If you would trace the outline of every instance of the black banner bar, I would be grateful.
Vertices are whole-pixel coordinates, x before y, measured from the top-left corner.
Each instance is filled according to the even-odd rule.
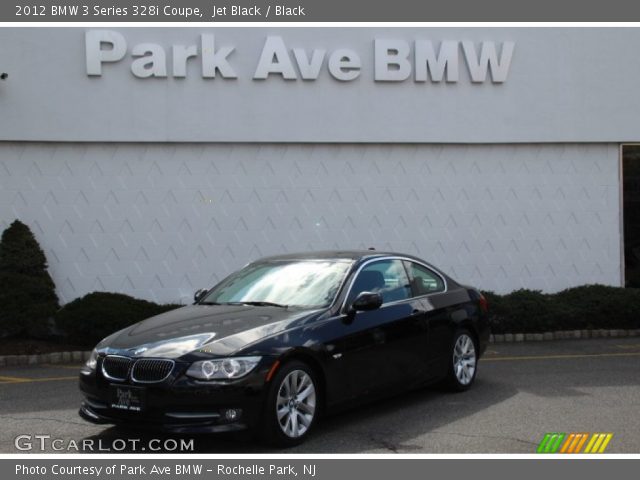
[[[615,460],[611,459],[587,460],[569,459],[565,456],[555,459],[407,459],[397,460],[390,456],[386,459],[298,459],[207,459],[182,457],[170,460],[163,460],[151,458],[123,459],[119,458],[59,460],[53,459],[26,460],[18,459],[0,459],[0,474],[3,479],[47,479],[64,478],[100,480],[116,480],[135,479],[143,477],[169,480],[178,478],[230,480],[243,479],[268,480],[332,480],[344,478],[350,479],[385,480],[396,478],[407,480],[477,478],[533,480],[563,478],[578,478],[585,480],[608,478],[635,478],[640,463],[638,459]]]
[[[1,2],[0,7],[0,22],[205,22],[209,23],[232,22],[632,22],[640,20],[640,3],[626,0],[610,0],[606,2],[591,0],[576,1],[562,0],[515,1],[511,0],[464,0],[436,1],[396,0],[384,2],[379,0],[259,0],[255,1],[235,0],[111,0],[104,2],[92,0],[16,0]]]

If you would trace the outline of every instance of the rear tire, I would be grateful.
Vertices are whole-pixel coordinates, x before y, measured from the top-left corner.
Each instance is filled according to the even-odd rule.
[[[318,416],[320,395],[317,379],[312,369],[306,363],[296,360],[283,364],[276,373],[271,382],[265,406],[261,436],[265,442],[278,447],[292,447],[305,441],[316,422]]]
[[[463,328],[456,331],[451,344],[449,360],[448,361],[447,386],[454,391],[464,391],[470,388],[474,381],[477,373],[478,361],[478,346],[474,335],[467,329]]]

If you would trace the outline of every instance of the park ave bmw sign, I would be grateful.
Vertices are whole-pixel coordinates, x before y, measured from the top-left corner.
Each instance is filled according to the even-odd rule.
[[[374,38],[373,43],[373,80],[381,82],[401,82],[412,78],[414,82],[455,83],[462,79],[478,85],[485,82],[502,83],[507,79],[515,46],[513,41],[485,41],[477,43],[472,41],[417,39],[411,41],[389,38]],[[106,64],[129,64],[130,72],[137,78],[166,77],[183,78],[187,76],[189,62],[197,62],[200,66],[201,78],[238,79],[238,72],[233,59],[239,54],[235,47],[211,34],[201,34],[199,40],[191,44],[176,44],[168,46],[147,42],[130,45],[120,32],[108,30],[90,30],[85,33],[86,59],[86,72],[90,77],[106,75]],[[272,76],[287,80],[314,81],[324,72],[338,81],[347,82],[358,79],[365,67],[362,53],[350,48],[338,48],[330,51],[323,48],[308,49],[300,45],[289,45],[282,36],[273,35],[266,37],[252,74],[252,80],[264,80]]]

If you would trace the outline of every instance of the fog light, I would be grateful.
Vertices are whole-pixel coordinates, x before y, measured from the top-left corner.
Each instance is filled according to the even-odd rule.
[[[227,409],[224,415],[226,420],[229,421],[233,421],[237,420],[240,416],[242,411],[239,409]]]

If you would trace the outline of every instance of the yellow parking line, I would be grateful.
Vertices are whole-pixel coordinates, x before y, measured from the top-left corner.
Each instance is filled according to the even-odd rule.
[[[49,364],[41,364],[40,366],[48,368],[54,368],[78,370],[81,368],[81,364],[73,365],[69,365]]]
[[[36,378],[30,379],[30,381],[35,382],[57,381],[66,380],[77,380],[79,376],[66,376],[62,377],[54,377]]]
[[[20,377],[4,376],[0,376],[0,382],[5,383],[13,383],[28,382],[29,380],[28,378]]]
[[[549,355],[516,356],[494,357],[486,357],[482,359],[483,362],[500,361],[536,360],[544,360],[567,359],[585,358],[606,357],[623,357],[640,356],[640,352],[627,352],[623,353],[618,352],[614,353],[590,354],[571,354]]]
[[[4,377],[0,376],[0,384],[13,384],[22,383],[43,382],[54,381],[73,380],[77,380],[78,378],[77,376],[55,377],[30,378],[12,377]]]
[[[631,357],[640,356],[640,352],[628,352],[622,353],[618,352],[616,353],[588,354],[571,354],[549,355],[516,356],[492,357],[487,357],[483,358],[482,362],[509,361],[542,360],[570,359],[583,358],[612,357]],[[17,377],[9,376],[0,376],[0,384],[13,384],[20,383],[43,382],[53,381],[76,380],[77,376],[46,377],[38,378]],[[76,369],[79,367],[65,366],[61,368]],[[51,366],[58,368],[55,364]]]

